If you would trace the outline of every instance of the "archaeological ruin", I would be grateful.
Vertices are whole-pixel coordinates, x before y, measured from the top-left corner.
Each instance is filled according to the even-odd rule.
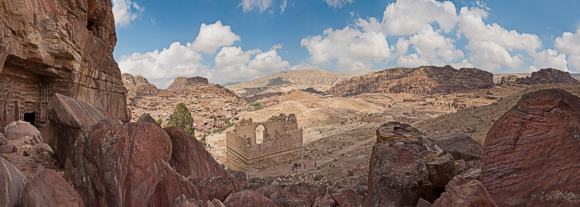
[[[253,122],[252,119],[244,119],[235,125],[235,130],[226,133],[226,144],[227,148],[226,155],[226,165],[229,169],[236,170],[260,169],[261,167],[273,164],[288,162],[300,159],[302,154],[303,142],[303,130],[298,127],[296,116],[293,114],[287,115],[281,114],[278,116],[274,116],[264,122]]]

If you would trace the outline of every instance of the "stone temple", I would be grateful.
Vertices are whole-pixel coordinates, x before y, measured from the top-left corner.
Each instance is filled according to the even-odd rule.
[[[226,155],[226,165],[229,169],[238,170],[260,169],[264,166],[281,163],[291,162],[300,159],[302,155],[303,143],[303,130],[298,127],[296,116],[293,114],[287,115],[281,114],[278,116],[274,116],[264,122],[253,122],[252,119],[245,119],[236,124],[235,129],[226,133],[226,144],[227,148]]]

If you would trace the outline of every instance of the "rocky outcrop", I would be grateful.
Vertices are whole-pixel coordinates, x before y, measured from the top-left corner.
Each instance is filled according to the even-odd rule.
[[[108,117],[105,113],[84,102],[60,94],[56,94],[49,104],[48,115],[51,124],[45,128],[45,133],[47,136],[46,142],[53,148],[56,153],[56,157],[60,164],[60,165],[64,165],[69,153],[73,151],[71,148],[82,134],[85,131],[100,121]]]
[[[4,83],[0,89],[0,105],[11,104],[15,101],[21,101],[23,105],[16,105],[19,111],[36,112],[38,116],[35,121],[38,126],[46,122],[45,117],[41,116],[45,99],[57,92],[85,102],[97,108],[106,112],[113,117],[123,120],[129,120],[126,108],[126,90],[123,85],[119,68],[113,57],[113,50],[116,44],[115,27],[111,1],[98,1],[94,0],[82,1],[22,0],[5,0],[0,7],[0,83]],[[25,100],[33,105],[24,105]],[[11,111],[5,111],[10,115]],[[14,120],[3,120],[9,122]]]
[[[44,170],[29,182],[24,189],[22,196],[22,207],[59,207],[63,206],[72,207],[80,207],[84,206],[82,199],[79,194],[70,183],[67,182],[61,175],[54,171],[50,170]]]
[[[528,85],[539,84],[580,84],[580,81],[575,79],[570,73],[556,69],[550,68],[546,69],[542,69],[536,72],[532,72],[531,76],[517,79],[516,83]]]
[[[184,77],[177,77],[167,89],[169,91],[178,91],[186,89],[188,86],[193,85],[205,85],[209,84],[209,82],[207,78],[201,77],[192,77],[188,78]]]
[[[13,207],[20,206],[20,198],[28,179],[15,167],[3,158],[0,158],[0,206]]]
[[[123,82],[127,90],[127,97],[130,101],[136,98],[144,96],[153,96],[157,95],[160,91],[156,86],[150,83],[147,79],[140,75],[138,75],[134,76],[130,74],[125,73],[122,75],[123,81]]]
[[[181,174],[187,177],[191,176],[195,182],[199,182],[207,178],[215,176],[227,176],[227,174],[223,167],[219,165],[212,156],[199,141],[187,133],[183,129],[172,127],[170,127],[165,129],[171,140],[173,147],[169,163]]]
[[[329,91],[332,95],[339,96],[352,96],[364,93],[408,93],[419,94],[450,93],[478,89],[492,88],[494,85],[493,78],[493,74],[477,69],[464,68],[457,70],[449,66],[441,67],[427,66],[416,68],[394,68],[352,78],[348,80],[335,84]]]
[[[580,169],[580,141],[580,99],[567,91],[556,89],[549,89],[526,94],[522,97],[516,106],[503,115],[493,126],[489,131],[484,147],[483,171],[481,177],[481,181],[499,206],[580,206]]]
[[[225,207],[253,207],[257,206],[264,207],[278,207],[271,199],[265,196],[261,193],[256,191],[248,190],[244,190],[236,193],[230,194],[224,202]]]
[[[433,139],[438,146],[444,151],[452,154],[455,159],[462,159],[466,161],[477,160],[481,160],[483,157],[483,149],[482,145],[467,135],[463,134],[454,134],[438,137]]]
[[[75,141],[70,155],[71,159],[65,163],[65,177],[72,182],[83,198],[85,205],[90,206],[149,206],[153,196],[164,177],[163,163],[169,161],[171,154],[171,142],[169,137],[162,128],[150,123],[133,123],[123,124],[116,120],[105,119],[94,126]],[[167,200],[174,200],[174,197]]]
[[[497,207],[494,201],[481,182],[474,180],[470,180],[466,179],[461,176],[455,176],[449,183],[446,187],[446,191],[433,203],[432,207]]]
[[[371,156],[368,179],[368,206],[415,206],[420,198],[430,201],[435,200],[443,190],[448,181],[453,177],[453,169],[454,161],[451,155],[443,152],[437,145],[418,130],[409,125],[397,122],[390,122],[377,129],[377,143],[374,145]]]
[[[325,196],[326,190],[326,186],[317,185],[302,183],[293,185],[285,186],[279,186],[271,185],[262,187],[257,190],[272,200],[279,206],[284,207],[308,207],[313,205],[317,198]]]

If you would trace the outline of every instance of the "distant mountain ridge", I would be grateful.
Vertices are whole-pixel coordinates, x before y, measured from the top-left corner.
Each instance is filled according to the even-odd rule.
[[[249,81],[228,85],[224,86],[227,88],[242,96],[247,97],[260,94],[287,92],[293,90],[299,90],[311,88],[320,91],[327,91],[335,84],[351,77],[354,75],[335,73],[319,69],[305,69],[303,70],[294,70],[278,72],[259,78]]]

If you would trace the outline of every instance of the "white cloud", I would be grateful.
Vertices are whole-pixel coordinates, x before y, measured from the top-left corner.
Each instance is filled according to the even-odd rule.
[[[143,10],[143,8],[137,3],[131,0],[113,0],[113,12],[115,21],[115,25],[121,27],[127,26],[137,19]]]
[[[354,0],[324,0],[328,5],[329,6],[333,8],[340,8],[348,4],[350,4],[354,2]]]
[[[337,62],[339,67],[348,70],[369,70],[372,63],[378,62],[384,60],[389,57],[390,53],[388,42],[383,34],[371,31],[363,32],[357,29],[349,27],[337,30],[329,29],[325,30],[322,35],[304,38],[301,42],[302,46],[306,48],[310,54],[312,62],[316,64],[321,64]]]
[[[408,39],[400,39],[401,43],[396,44],[397,51],[401,55],[398,60],[398,63],[403,66],[414,67],[424,65],[445,65],[454,63],[464,57],[464,55],[462,51],[455,48],[454,42],[452,39],[444,37],[441,33],[435,32],[432,28],[428,28],[417,34],[412,36]],[[408,46],[412,46],[416,52],[409,55],[402,55],[406,53]]]
[[[187,43],[174,42],[168,48],[142,53],[134,53],[129,56],[122,56],[119,62],[119,66],[124,73],[139,74],[145,77],[158,87],[165,88],[178,76],[183,76],[187,77],[196,76],[208,77],[210,81],[219,83],[246,80],[281,70],[287,70],[290,66],[288,62],[284,60],[278,55],[277,50],[282,48],[281,44],[274,45],[269,51],[263,52],[259,50],[254,50],[244,51],[239,47],[232,46],[235,42],[240,40],[239,36],[231,31],[231,28],[218,21],[216,23],[207,25],[203,23],[198,35],[193,42]],[[214,56],[214,65],[210,66],[204,59],[201,53],[214,54],[219,48],[219,52]]]
[[[432,0],[399,0],[388,5],[384,13],[382,24],[387,35],[412,35],[424,30],[433,23],[437,23],[438,27],[446,32],[450,32],[457,25],[457,14],[455,5],[451,2],[447,1],[443,2]]]
[[[219,20],[216,23],[208,25],[202,24],[200,28],[199,34],[193,43],[193,47],[198,51],[204,52],[208,54],[214,54],[218,48],[231,45],[235,42],[240,40],[240,38],[237,34],[233,33],[230,26],[224,25]]]
[[[555,47],[562,53],[567,55],[567,60],[569,68],[577,72],[580,72],[580,26],[575,33],[567,32],[563,33],[561,37],[556,38],[554,43]]]
[[[478,67],[482,67],[484,69],[493,71],[502,68],[520,68],[523,62],[522,58],[515,54],[516,50],[524,52],[531,56],[535,55],[537,50],[541,49],[542,43],[537,35],[523,33],[519,33],[514,30],[508,30],[495,23],[491,24],[487,24],[483,21],[488,15],[487,11],[480,8],[462,8],[460,12],[459,29],[459,33],[465,36],[468,41],[467,48],[471,51],[471,56],[470,60]]]
[[[530,66],[530,70],[534,71],[545,68],[553,68],[568,71],[566,56],[567,55],[561,54],[557,51],[551,49],[547,49],[536,53],[531,56],[534,58],[532,66]]]
[[[259,9],[260,12],[264,12],[267,11],[273,6],[274,0],[242,0],[241,2],[241,6],[244,13],[246,13],[254,9]],[[280,10],[285,10],[285,6],[284,9],[280,8],[282,9]]]

